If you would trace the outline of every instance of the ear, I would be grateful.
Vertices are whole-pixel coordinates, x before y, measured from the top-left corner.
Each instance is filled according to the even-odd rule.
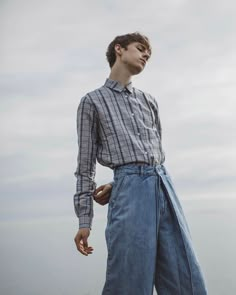
[[[123,48],[122,48],[120,44],[115,44],[114,49],[117,55],[121,55],[122,51]]]

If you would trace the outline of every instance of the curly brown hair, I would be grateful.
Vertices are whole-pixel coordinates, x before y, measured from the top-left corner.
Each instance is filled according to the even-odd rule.
[[[147,36],[144,35],[139,33],[140,32],[133,32],[135,33],[131,33],[123,35],[116,36],[112,42],[109,45],[106,52],[106,57],[108,62],[110,66],[111,69],[116,60],[116,55],[115,48],[114,48],[116,44],[120,44],[122,48],[128,49],[127,48],[127,46],[132,43],[135,42],[139,42],[146,47],[146,48],[149,52],[150,56],[151,54],[151,47],[150,42]]]

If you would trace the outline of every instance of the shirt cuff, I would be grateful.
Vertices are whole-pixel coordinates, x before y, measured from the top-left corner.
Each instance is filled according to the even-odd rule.
[[[92,218],[88,216],[82,216],[84,217],[80,217],[79,220],[79,228],[90,228],[91,231],[92,227]]]

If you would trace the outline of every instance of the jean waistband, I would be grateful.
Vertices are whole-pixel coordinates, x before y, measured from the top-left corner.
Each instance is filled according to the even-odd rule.
[[[129,163],[131,164],[126,164],[118,167],[113,170],[114,174],[114,177],[116,177],[121,174],[136,174],[143,175],[160,174],[167,174],[167,171],[164,165],[162,164],[152,164],[154,165],[147,164],[143,164]]]

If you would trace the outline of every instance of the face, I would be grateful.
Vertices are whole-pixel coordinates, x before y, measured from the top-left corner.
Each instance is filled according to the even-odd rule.
[[[144,68],[146,64],[146,63],[150,57],[150,53],[149,52],[143,44],[138,42],[133,42],[127,46],[127,49],[123,48],[118,44],[115,48],[119,57],[119,62],[122,64],[130,71],[131,75],[135,75],[140,73]]]

